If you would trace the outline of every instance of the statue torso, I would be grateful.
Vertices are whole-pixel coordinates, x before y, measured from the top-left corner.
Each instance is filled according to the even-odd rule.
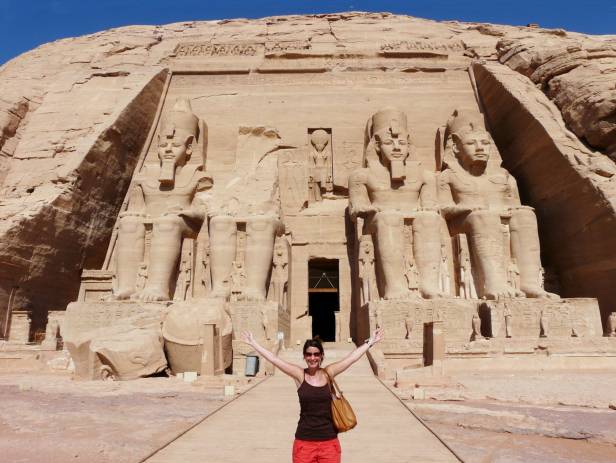
[[[169,187],[160,184],[158,180],[158,176],[160,169],[158,166],[146,166],[144,170],[144,175],[139,177],[137,180],[141,187],[143,192],[146,206],[146,214],[154,217],[159,216],[166,212],[185,209],[190,207],[196,191],[198,182],[205,176],[199,165],[187,165],[177,172],[174,185]]]
[[[500,210],[511,204],[515,197],[514,192],[510,184],[510,174],[504,169],[500,168],[494,169],[479,176],[474,176],[462,169],[463,168],[449,169],[449,177],[448,179],[453,199],[456,204],[474,206],[479,206],[495,210]]]
[[[406,176],[400,183],[392,185],[389,172],[386,168],[370,167],[366,169],[366,186],[371,203],[382,210],[413,211],[419,207],[419,197],[424,181],[422,172],[418,163],[409,163],[406,167]]]

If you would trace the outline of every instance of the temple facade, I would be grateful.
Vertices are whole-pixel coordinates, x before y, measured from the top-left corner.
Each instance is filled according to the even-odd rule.
[[[616,325],[607,283],[588,275],[600,259],[590,234],[577,239],[572,230],[589,226],[608,243],[610,222],[589,225],[563,205],[564,198],[578,195],[564,185],[566,177],[592,186],[580,193],[596,208],[616,170],[613,161],[602,152],[591,150],[569,131],[556,105],[508,60],[516,47],[498,35],[467,28],[463,40],[445,27],[423,25],[415,32],[402,28],[403,20],[366,16],[375,24],[393,23],[386,33],[362,37],[361,14],[348,17],[337,41],[305,38],[311,26],[305,25],[298,37],[236,40],[222,33],[214,44],[202,34],[189,41],[177,34],[158,58],[148,102],[132,105],[129,114],[145,118],[140,126],[115,124],[116,131],[135,142],[127,162],[116,162],[114,151],[106,151],[112,171],[98,174],[122,184],[114,199],[98,199],[109,224],[100,237],[75,241],[95,257],[79,260],[78,290],[48,337],[61,335],[81,377],[128,379],[162,372],[237,373],[243,371],[247,346],[239,342],[239,333],[249,329],[264,345],[292,347],[315,335],[327,342],[363,342],[377,326],[385,328],[385,342],[370,354],[376,373],[391,377],[396,369],[422,367],[444,359],[468,363],[531,355],[547,350],[566,359],[600,355],[613,356]],[[3,296],[10,308],[0,321],[7,335],[10,315],[26,323],[19,309],[39,302],[12,293],[20,272],[7,272]],[[271,28],[289,28],[283,19],[273,21]],[[65,307],[48,307],[40,310],[62,312]]]

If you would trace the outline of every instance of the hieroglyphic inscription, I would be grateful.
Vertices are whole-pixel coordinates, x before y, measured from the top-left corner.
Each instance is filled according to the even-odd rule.
[[[173,53],[179,57],[215,56],[255,56],[263,45],[256,43],[221,43],[198,42],[194,43],[179,43]]]
[[[601,333],[601,324],[597,309],[596,301],[589,299],[564,299],[556,301],[551,301],[531,299],[511,299],[513,300],[495,302],[491,311],[493,337],[506,337],[506,333],[503,327],[505,323],[505,315],[507,315],[512,338],[539,338],[541,331],[541,316],[546,324],[547,338],[560,337],[567,338],[573,336],[581,337],[595,336]],[[494,326],[502,328],[495,331]]]
[[[136,326],[146,326],[159,324],[161,314],[165,312],[170,303],[145,303],[129,301],[125,302],[99,302],[89,301],[86,303],[76,302],[71,304],[67,307],[64,326],[64,335],[69,338],[75,335],[85,333],[92,330],[109,327],[125,319],[135,319]]]
[[[472,316],[477,313],[477,302],[455,298],[444,298],[437,301],[418,298],[409,298],[408,300],[394,301],[381,300],[369,303],[369,315],[371,332],[376,328],[377,320],[383,326],[389,337],[401,342],[406,339],[406,325],[412,322],[412,328],[408,340],[412,342],[421,342],[423,335],[423,324],[439,320],[443,320],[444,324],[443,328],[447,341],[460,342],[468,342],[472,333]]]
[[[402,41],[393,41],[381,45],[380,50],[383,52],[397,52],[406,51],[429,52],[463,51],[465,48],[462,42],[456,41],[437,42],[421,40],[406,40]]]
[[[265,54],[277,53],[281,53],[293,51],[298,51],[307,50],[311,49],[311,44],[306,41],[292,41],[286,42],[283,41],[279,42],[265,42]]]

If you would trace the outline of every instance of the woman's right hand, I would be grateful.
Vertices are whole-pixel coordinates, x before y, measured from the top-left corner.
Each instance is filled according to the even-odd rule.
[[[252,347],[254,347],[255,340],[253,334],[249,331],[246,330],[241,333],[240,340],[245,343],[251,346]]]

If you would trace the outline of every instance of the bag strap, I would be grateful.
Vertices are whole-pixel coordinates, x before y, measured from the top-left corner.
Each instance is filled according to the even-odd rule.
[[[329,374],[325,368],[323,369],[328,379],[329,387],[330,385],[330,390],[333,395],[338,398],[342,398],[343,394],[341,390],[335,381]]]

